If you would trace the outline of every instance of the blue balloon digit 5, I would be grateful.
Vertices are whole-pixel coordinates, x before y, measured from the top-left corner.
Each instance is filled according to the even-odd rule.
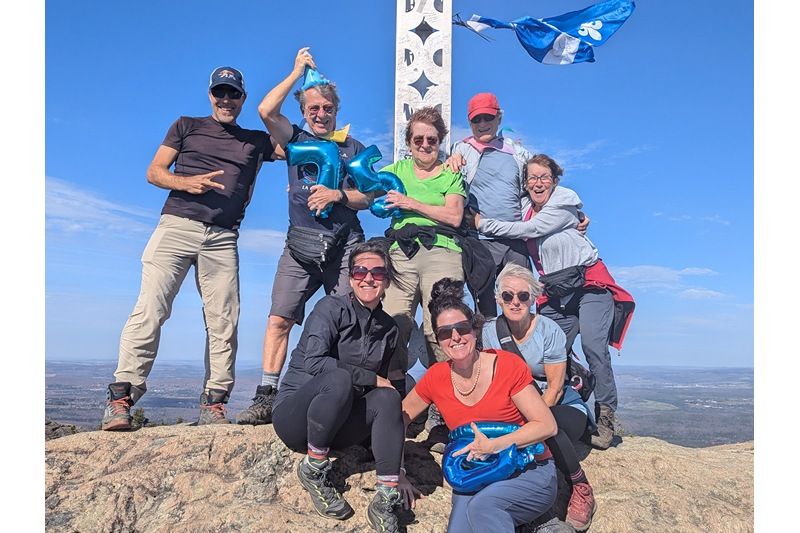
[[[376,145],[371,145],[349,160],[346,164],[347,173],[353,178],[359,191],[366,193],[376,191],[385,191],[396,190],[404,194],[406,193],[405,187],[397,176],[390,172],[376,172],[372,166],[383,157]],[[372,201],[369,208],[371,213],[381,218],[386,218],[390,216],[401,217],[401,211],[397,208],[387,209],[386,204],[386,196],[382,195]]]
[[[330,189],[338,189],[340,184],[340,175],[342,164],[337,145],[330,141],[318,140],[320,141],[306,141],[295,143],[289,143],[286,148],[286,160],[289,165],[295,165],[312,164],[316,166],[318,171],[316,184],[325,186]],[[329,205],[320,213],[319,218],[326,218],[333,206]],[[316,212],[312,210],[312,216]]]

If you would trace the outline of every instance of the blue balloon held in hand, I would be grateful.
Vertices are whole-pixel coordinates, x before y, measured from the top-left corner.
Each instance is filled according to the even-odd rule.
[[[317,167],[317,177],[316,184],[325,186],[330,189],[338,189],[340,184],[340,175],[342,163],[337,145],[330,141],[318,140],[320,141],[306,141],[294,143],[289,143],[286,147],[286,160],[289,165],[297,165],[312,164]],[[319,218],[326,218],[333,206],[328,206],[320,212]],[[311,210],[312,215],[316,216],[315,210]]]
[[[366,193],[376,191],[387,191],[395,190],[406,195],[405,186],[396,175],[390,172],[377,172],[371,167],[383,157],[376,145],[371,145],[349,160],[346,166],[347,172],[355,182],[359,192]],[[373,200],[369,207],[371,213],[381,218],[394,217],[401,217],[401,210],[397,208],[386,208],[386,194]]]

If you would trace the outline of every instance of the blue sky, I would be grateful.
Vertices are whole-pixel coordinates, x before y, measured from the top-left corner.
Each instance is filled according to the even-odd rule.
[[[613,274],[637,299],[637,308],[619,364],[753,366],[753,61],[752,2],[642,1],[630,19],[608,43],[596,50],[596,63],[565,66],[543,66],[528,56],[510,31],[491,30],[489,43],[461,27],[453,28],[453,137],[467,135],[466,102],[475,92],[495,91],[504,109],[504,125],[531,150],[553,155],[566,169],[563,184],[578,191],[592,220],[590,235]],[[227,63],[243,70],[249,93],[239,124],[261,129],[256,107],[263,95],[290,71],[297,49],[309,45],[322,74],[337,82],[342,99],[339,124],[350,123],[353,136],[390,154],[393,108],[394,2],[256,2],[233,5],[205,2],[77,2],[48,2],[45,14],[46,357],[51,359],[116,358],[119,333],[139,293],[140,256],[168,193],[146,183],[143,173],[169,126],[179,115],[204,116],[210,112],[206,92],[210,70]],[[273,274],[287,225],[286,164],[278,162],[264,166],[241,229],[241,303],[239,365],[258,366]],[[188,278],[163,333],[160,359],[199,359],[204,351],[200,303],[192,278]],[[466,18],[475,13],[505,21],[524,16],[546,17],[585,7],[591,1],[453,1],[453,11]],[[368,235],[383,232],[387,221],[361,213]],[[284,111],[295,123],[300,117],[294,102],[287,102]]]

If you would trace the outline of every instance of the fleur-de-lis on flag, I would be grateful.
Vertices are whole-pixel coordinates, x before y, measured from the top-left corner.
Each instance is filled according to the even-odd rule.
[[[589,36],[593,39],[598,41],[602,40],[602,34],[598,31],[603,27],[603,23],[599,19],[594,21],[581,24],[580,28],[578,31],[579,35],[584,36]]]

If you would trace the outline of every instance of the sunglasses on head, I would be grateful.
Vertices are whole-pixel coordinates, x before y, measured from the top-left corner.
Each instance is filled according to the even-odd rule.
[[[242,98],[243,94],[242,92],[236,89],[223,87],[215,87],[211,89],[212,95],[216,98],[221,99],[226,97],[232,100],[238,100]]]
[[[388,270],[384,267],[374,267],[370,270],[363,266],[354,266],[350,272],[350,277],[358,281],[364,280],[368,273],[372,275],[373,280],[380,282],[385,280],[388,276]]]
[[[440,142],[438,137],[430,136],[427,137],[419,135],[421,136],[416,136],[412,138],[412,141],[415,146],[419,147],[423,146],[423,142],[426,141],[429,146],[438,146]]]
[[[473,333],[473,327],[471,321],[462,321],[454,324],[438,327],[435,333],[438,341],[442,342],[452,338],[452,332],[455,331],[461,336],[465,336]]]
[[[488,114],[479,114],[470,119],[470,122],[474,124],[478,124],[484,122],[490,122],[496,118],[496,116]]]
[[[516,296],[521,303],[527,302],[530,298],[530,293],[526,291],[522,291],[517,293],[516,294],[510,291],[503,291],[501,294],[502,301],[506,303],[511,303]]]

